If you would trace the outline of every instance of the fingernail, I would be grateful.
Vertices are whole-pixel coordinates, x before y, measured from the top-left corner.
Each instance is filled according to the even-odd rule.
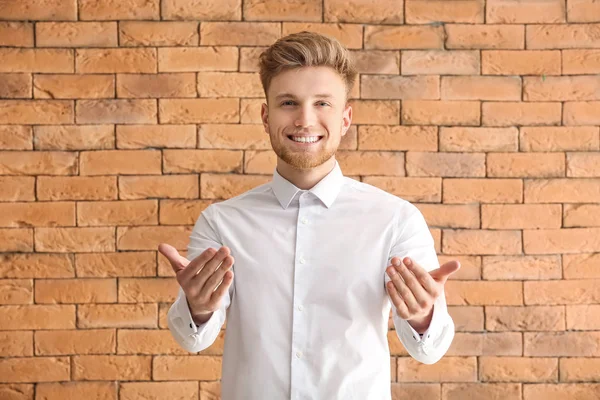
[[[412,264],[412,260],[410,258],[406,258],[405,261],[404,261],[407,266],[411,266]]]
[[[396,259],[393,263],[393,265],[398,266],[402,265],[401,264],[400,260]]]
[[[394,268],[390,268],[389,270],[388,268],[388,273],[391,277],[392,276],[396,274],[396,272]]]

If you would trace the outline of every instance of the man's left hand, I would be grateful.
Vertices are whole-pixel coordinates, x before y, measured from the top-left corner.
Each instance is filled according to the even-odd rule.
[[[460,262],[453,260],[444,264],[437,269],[428,272],[408,257],[402,260],[395,256],[392,260],[392,265],[387,268],[387,272],[392,280],[386,284],[386,289],[400,317],[408,321],[418,333],[422,334],[429,326],[433,315],[433,306],[436,299],[444,293],[444,286],[449,276],[460,268]]]

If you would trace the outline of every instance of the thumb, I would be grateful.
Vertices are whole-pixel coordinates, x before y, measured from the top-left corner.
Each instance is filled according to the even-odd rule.
[[[429,272],[432,277],[437,281],[441,282],[443,285],[447,281],[448,277],[460,269],[461,265],[458,260],[451,260],[440,266],[440,268],[430,271]]]
[[[189,260],[182,256],[178,253],[177,249],[170,245],[165,243],[161,243],[158,247],[159,252],[165,256],[169,261],[175,273],[176,273],[184,269],[189,264]]]

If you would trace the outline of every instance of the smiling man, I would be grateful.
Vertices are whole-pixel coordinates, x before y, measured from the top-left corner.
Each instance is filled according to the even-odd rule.
[[[357,74],[349,51],[334,38],[306,31],[281,38],[260,55],[260,76],[267,102],[261,107],[262,121],[278,161],[271,181],[233,198],[209,205],[199,216],[191,235],[186,259],[170,245],[162,243],[158,250],[169,259],[180,285],[179,296],[168,312],[168,325],[176,341],[189,352],[198,352],[213,344],[227,318],[222,370],[221,395],[223,400],[303,399],[391,400],[389,348],[387,338],[389,313],[391,309],[396,333],[411,356],[426,365],[437,362],[447,351],[454,336],[454,324],[447,310],[443,284],[461,265],[455,260],[439,266],[431,234],[420,211],[409,202],[370,185],[345,177],[334,155],[351,124],[353,107],[347,102]]]

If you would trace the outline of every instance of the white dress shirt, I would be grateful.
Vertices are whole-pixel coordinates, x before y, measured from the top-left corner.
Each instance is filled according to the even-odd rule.
[[[194,323],[182,289],[168,313],[168,326],[177,342],[188,351],[197,352],[209,347],[216,339],[227,317],[222,369],[221,394],[223,400],[276,400],[280,399],[309,400],[382,400],[391,399],[390,356],[387,337],[390,308],[398,337],[413,358],[425,364],[435,363],[446,353],[454,336],[454,323],[448,313],[444,294],[436,300],[431,324],[422,337],[404,320],[399,317],[385,289],[385,282],[390,280],[385,271],[394,256],[410,256],[428,271],[439,267],[432,236],[420,211],[409,202],[370,185],[344,177],[337,161],[332,171],[310,190],[301,190],[284,178],[275,170],[271,181],[228,200],[212,204],[201,213],[191,234],[187,257],[191,261],[208,248],[229,247],[234,258],[234,280],[220,307],[205,324],[198,326]]]

